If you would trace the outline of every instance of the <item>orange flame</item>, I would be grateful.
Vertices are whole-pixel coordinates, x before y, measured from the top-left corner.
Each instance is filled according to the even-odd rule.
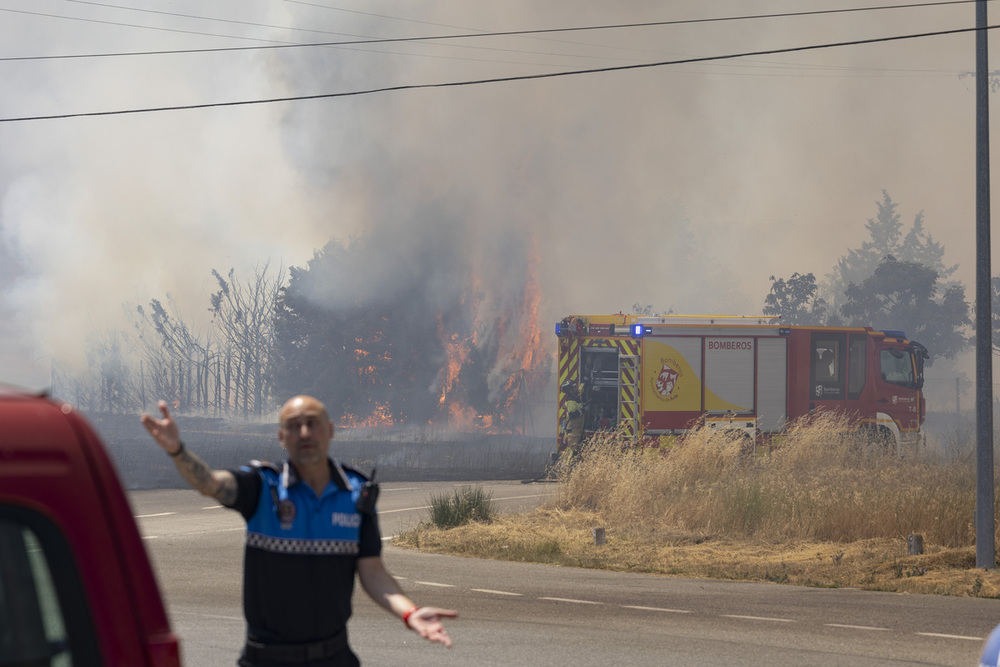
[[[393,426],[395,422],[392,416],[389,406],[383,403],[376,403],[376,406],[372,413],[366,417],[361,417],[351,414],[345,414],[341,419],[338,426],[348,428],[376,427],[383,426]]]
[[[531,239],[523,290],[511,307],[507,301],[507,311],[497,312],[497,308],[483,308],[485,290],[479,277],[475,276],[457,304],[436,314],[436,336],[443,355],[432,390],[436,395],[437,415],[428,417],[430,422],[445,421],[450,428],[480,430],[491,432],[523,432],[530,407],[538,402],[547,380],[546,371],[552,360],[545,354],[539,318],[542,295],[538,280],[540,260],[536,239]],[[369,335],[355,338],[352,348],[357,377],[367,387],[381,384],[380,374],[389,370],[393,363],[390,345],[382,331],[376,330]],[[347,427],[393,426],[399,413],[386,403],[377,403],[369,415],[349,414],[344,416],[340,425]],[[462,386],[466,381],[462,373],[474,361],[478,364],[488,363],[487,368],[477,368],[489,393],[471,386]],[[481,353],[481,344],[493,357],[485,360]]]

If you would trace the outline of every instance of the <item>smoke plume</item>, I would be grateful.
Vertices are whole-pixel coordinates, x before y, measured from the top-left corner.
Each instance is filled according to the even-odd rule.
[[[206,322],[212,270],[246,269],[263,262],[301,267],[330,240],[367,239],[364,276],[369,295],[390,295],[416,278],[446,306],[475,279],[497,313],[522,294],[533,261],[539,290],[537,325],[551,355],[550,325],[569,313],[608,313],[648,304],[660,311],[758,314],[772,274],[827,273],[846,250],[861,244],[883,187],[899,202],[904,219],[923,209],[928,231],[947,242],[948,262],[962,264],[958,278],[970,285],[974,261],[974,156],[973,34],[957,35],[534,80],[393,91],[339,98],[137,114],[0,123],[0,379],[44,387],[54,358],[82,364],[87,333],[122,327],[122,307],[169,294],[193,322]],[[840,42],[975,25],[972,6],[949,6],[515,36],[264,50],[0,62],[0,119],[301,96],[593,69]],[[23,1],[0,20],[0,57],[173,50],[510,31],[798,12],[827,8],[820,2],[635,2],[371,3],[175,2],[159,14],[106,5]],[[336,307],[337,289],[319,297]]]

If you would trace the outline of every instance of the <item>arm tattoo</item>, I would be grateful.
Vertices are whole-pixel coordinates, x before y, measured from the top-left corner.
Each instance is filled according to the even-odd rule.
[[[197,456],[185,448],[174,460],[177,469],[188,483],[196,490],[204,495],[213,496],[218,492],[217,483],[212,471],[206,463]],[[232,493],[235,497],[235,485],[233,484]]]
[[[237,494],[237,489],[235,479],[231,476],[227,476],[225,479],[221,480],[214,496],[221,504],[231,507],[236,500]]]

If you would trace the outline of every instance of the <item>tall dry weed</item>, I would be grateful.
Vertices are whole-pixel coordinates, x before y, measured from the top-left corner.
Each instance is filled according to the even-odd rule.
[[[899,458],[882,450],[859,434],[849,418],[834,414],[821,414],[792,424],[769,455],[747,455],[746,440],[737,435],[698,430],[676,440],[669,448],[638,449],[618,434],[606,434],[590,439],[577,462],[565,473],[556,502],[557,507],[597,512],[611,529],[669,534],[706,534],[736,539],[783,541],[803,539],[836,542],[849,542],[878,538],[905,539],[909,533],[921,533],[926,541],[949,548],[974,544],[972,513],[975,500],[974,472],[967,463]]]

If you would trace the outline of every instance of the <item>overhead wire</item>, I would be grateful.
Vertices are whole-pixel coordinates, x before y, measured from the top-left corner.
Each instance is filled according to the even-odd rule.
[[[0,7],[0,12],[4,11],[50,18],[65,18],[69,20],[83,21],[115,26],[167,31],[176,33],[264,42],[269,44],[243,47],[216,47],[210,48],[103,53],[0,57],[0,62],[7,62],[107,58],[130,56],[191,54],[257,50],[279,48],[318,47],[353,47],[357,51],[366,51],[356,47],[371,44],[391,43],[395,41],[420,42],[429,39],[421,37],[397,39],[390,38],[382,39],[364,37],[360,39],[331,42],[296,42],[203,32],[194,30],[142,25],[131,23],[59,15]],[[308,29],[208,17],[201,17],[194,15],[126,7],[107,3],[91,2],[87,0],[63,0],[69,2],[134,11],[139,11],[170,16],[269,28],[277,30],[295,30],[323,34],[357,36],[347,33],[314,29]],[[494,51],[530,53],[522,49],[511,49],[463,44],[460,48],[484,51]],[[455,57],[415,53],[399,54],[427,58],[457,59]],[[564,57],[595,59],[600,57],[568,54]],[[527,65],[532,63],[505,61],[509,64]],[[471,34],[463,36],[474,37],[478,35]],[[478,60],[470,58],[460,58],[464,60]],[[492,60],[488,62],[506,62]],[[554,54],[540,53],[549,56]]]
[[[866,7],[845,8],[828,10],[813,10],[798,12],[787,12],[731,17],[720,17],[697,19],[683,19],[648,23],[612,25],[607,27],[635,27],[649,25],[673,25],[715,22],[734,20],[765,18],[781,18],[802,16],[860,12],[891,9],[914,8],[973,3],[979,0],[936,0],[938,1]],[[284,0],[285,2],[327,9],[396,20],[411,21],[409,19],[344,9],[301,0]],[[541,29],[534,31],[517,31],[517,34],[529,34],[533,32],[550,32],[573,31],[581,29],[572,27],[559,29]],[[69,0],[76,2],[82,2],[90,0]],[[514,33],[496,33],[500,34],[516,34]]]
[[[397,42],[422,42],[438,38],[432,37],[394,38],[368,38],[327,42],[287,42],[279,40],[232,36],[179,29],[161,28],[172,32],[255,41],[267,41],[267,45],[235,47],[213,47],[209,48],[75,54],[0,57],[0,62],[14,62],[81,59],[112,58],[130,56],[175,55],[232,52],[305,47],[350,47]],[[290,28],[269,25],[163,12],[156,13],[215,21],[242,23],[253,26],[295,30],[327,34],[342,34],[346,33],[312,29]],[[74,17],[64,17],[74,20],[89,21],[117,26],[161,30],[159,27]],[[522,49],[508,49],[475,45],[464,45],[460,48],[488,51],[531,53]],[[0,8],[0,12],[5,11],[58,18],[61,16],[29,11]],[[422,57],[455,59],[455,57],[410,53],[405,55]],[[565,57],[596,59],[601,57],[576,54],[561,54]],[[105,7],[128,8],[102,3],[84,2]],[[454,35],[451,37],[475,37],[479,35]],[[508,64],[532,64],[528,63],[508,61]],[[539,52],[535,54],[550,56],[555,54]],[[85,0],[64,0],[70,2],[82,2]],[[588,27],[587,29],[599,29],[599,27]],[[462,58],[467,61],[476,59]],[[503,62],[492,60],[488,62]]]
[[[187,34],[232,39],[269,42],[275,40],[203,32],[158,26],[146,26],[137,24],[98,19],[68,16],[35,11],[6,8],[0,8],[0,12],[3,12],[75,21],[130,28],[147,29],[180,34]],[[10,58],[10,60],[17,60],[22,58]],[[103,54],[97,55],[88,57],[99,57]]]
[[[0,123],[77,118],[192,110],[338,98],[411,90],[469,86],[613,72],[759,56],[781,54],[898,41],[973,32],[982,28],[972,27],[849,41],[735,53],[722,55],[694,57],[675,60],[559,72],[553,72],[450,82],[401,85],[354,91],[211,103],[87,112],[4,118],[0,118]],[[995,30],[999,25],[988,25],[982,30]]]
[[[300,1],[301,0],[284,0],[285,3],[292,4],[296,4],[333,11],[390,20],[427,25],[432,25],[465,29],[472,29],[458,26],[434,22],[375,13],[343,8],[344,7],[333,7],[317,3]]]
[[[289,26],[278,26],[271,24],[233,19],[225,19],[152,9],[119,5],[91,0],[61,0],[65,2],[105,8],[125,10],[170,17],[225,23],[243,26],[325,34],[348,34],[346,33]]]
[[[164,55],[295,48],[350,46],[414,42],[425,42],[490,37],[523,36],[590,31],[672,26],[706,23],[795,17],[942,6],[973,3],[979,0],[937,0],[932,2],[821,10],[703,18],[552,28],[388,38],[368,38],[330,42],[313,42],[303,43],[204,33],[193,31],[55,15],[46,13],[0,8],[3,11],[116,25],[218,37],[279,43],[251,46],[147,51],[111,53],[0,57],[0,61],[11,61],[151,55]],[[71,2],[162,14],[178,17],[251,25],[259,27],[305,31],[330,34],[345,34],[326,31],[287,27],[150,10],[132,8],[86,0],[65,0]],[[299,0],[285,0],[293,3]]]

